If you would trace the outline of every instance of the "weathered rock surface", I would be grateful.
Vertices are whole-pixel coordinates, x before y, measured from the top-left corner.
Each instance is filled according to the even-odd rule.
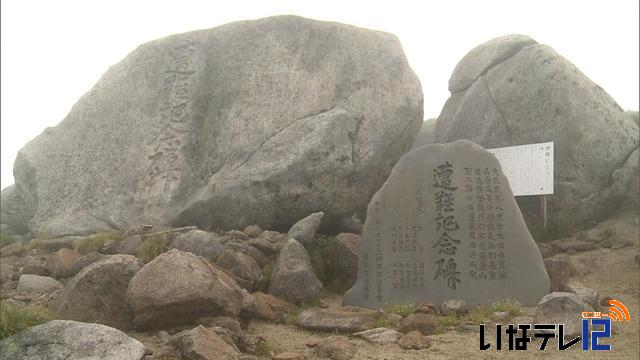
[[[282,247],[278,256],[275,267],[274,267],[268,292],[284,300],[295,303],[308,302],[318,297],[323,284],[318,280],[312,268],[309,257],[303,245],[294,239],[289,239]]]
[[[569,260],[566,256],[555,256],[555,257],[544,259],[544,264],[550,279],[551,287],[551,291],[565,291],[569,278],[571,275],[572,267]]]
[[[239,359],[239,351],[233,346],[225,341],[212,330],[203,326],[199,326],[190,330],[186,330],[175,335],[171,341],[176,348],[182,359],[192,360],[235,360]]]
[[[76,239],[77,238],[69,236],[71,237],[66,237],[51,239],[45,239],[40,242],[40,246],[44,252],[52,253],[64,248],[68,249],[72,249],[74,248],[73,244]]]
[[[313,213],[295,223],[289,230],[287,234],[288,238],[295,239],[302,244],[306,246],[308,244],[312,241],[314,237],[316,232],[320,226],[323,218],[325,214],[321,211],[319,212]]]
[[[316,354],[321,358],[326,358],[334,360],[348,360],[353,358],[357,352],[357,347],[348,340],[340,336],[330,336],[323,339],[317,344]]]
[[[5,246],[0,249],[0,256],[3,257],[15,256],[19,256],[23,255],[26,251],[25,247],[24,246],[21,242],[16,242]]]
[[[25,234],[29,233],[29,228],[28,223],[33,213],[33,209],[29,208],[23,199],[17,186],[15,184],[7,187],[0,192],[0,223],[8,225],[5,231],[9,229],[12,231],[4,232],[2,233],[6,235]]]
[[[359,235],[348,233],[342,233],[335,237],[335,241],[329,243],[329,248],[328,253],[331,254],[331,268],[334,279],[333,287],[338,291],[346,291],[354,285],[357,279],[358,263],[358,256],[361,240]]]
[[[76,275],[82,270],[86,267],[100,260],[104,259],[108,255],[101,254],[97,252],[91,252],[84,255],[79,258],[73,262],[67,274],[70,278]]]
[[[440,313],[445,316],[454,315],[463,315],[468,311],[467,306],[465,301],[461,300],[457,300],[451,299],[453,300],[448,300],[444,302],[440,306]]]
[[[238,253],[233,251],[223,250],[222,254],[219,255],[215,263],[222,268],[228,271],[234,278],[239,286],[248,290],[249,291],[253,291],[257,285],[262,279],[263,275],[260,267],[254,258],[248,255],[242,253]]]
[[[412,331],[402,336],[398,342],[398,344],[402,349],[409,350],[420,350],[428,348],[431,346],[431,342],[429,338],[423,335],[418,331]]]
[[[535,318],[535,323],[556,324],[564,324],[564,334],[568,336],[581,334],[582,329],[581,320],[583,311],[593,311],[593,308],[584,302],[574,294],[561,292],[553,292],[542,298],[536,309]]]
[[[29,328],[19,333],[0,341],[0,360],[38,360],[42,359],[55,360],[76,360],[93,359],[116,360],[138,360],[144,357],[144,345],[119,330],[100,324],[93,324],[62,320],[55,320]]]
[[[170,247],[192,253],[198,256],[201,256],[215,262],[216,259],[223,253],[224,249],[222,245],[214,234],[199,230],[194,230],[178,235],[174,240]]]
[[[377,328],[364,331],[352,334],[353,336],[364,339],[369,342],[382,345],[387,344],[397,343],[400,338],[403,334],[392,329],[381,327],[383,328]]]
[[[120,242],[119,246],[118,253],[123,254],[134,255],[138,255],[139,250],[143,242],[143,238],[139,235],[133,235],[126,238]]]
[[[18,281],[17,290],[24,293],[36,295],[43,294],[50,294],[59,289],[63,287],[63,284],[56,280],[50,277],[37,275],[23,274]]]
[[[53,308],[59,316],[65,319],[86,322],[94,322],[103,324],[123,330],[128,330],[132,328],[133,315],[126,301],[126,296],[129,283],[135,274],[142,268],[143,264],[140,260],[131,255],[112,255],[87,266],[69,281],[62,293],[54,301]]]
[[[292,309],[293,305],[283,300],[271,295],[260,292],[256,292],[252,294],[255,302],[252,308],[251,314],[253,317],[268,320],[276,320],[281,318],[288,313],[289,310]]]
[[[383,182],[395,161],[410,147],[422,121],[423,104],[420,83],[409,66],[398,39],[394,35],[345,25],[285,15],[252,21],[235,22],[211,29],[175,35],[144,44],[109,69],[91,90],[79,100],[60,125],[46,130],[20,150],[13,170],[19,195],[30,215],[30,228],[52,235],[95,233],[102,230],[125,229],[137,224],[194,225],[204,227],[241,229],[253,223],[265,228],[287,229],[304,215],[323,209],[328,225],[365,209],[367,199]]]
[[[539,44],[529,37],[520,35],[508,35],[491,40],[471,50],[456,66],[449,83],[451,94],[437,121],[436,136],[438,142],[444,143],[466,138],[488,148],[553,141],[555,145],[555,168],[554,196],[548,199],[548,211],[554,215],[548,219],[550,231],[568,232],[577,226],[584,227],[591,221],[610,213],[619,206],[620,195],[629,192],[627,170],[621,170],[616,178],[611,177],[619,169],[637,169],[638,164],[625,164],[638,147],[638,126],[604,90],[590,80],[571,63],[546,45]],[[518,201],[530,229],[536,234],[542,232],[538,199],[523,196]]]
[[[464,139],[448,144],[436,144],[420,147],[403,156],[395,166],[389,178],[371,200],[360,247],[357,283],[343,296],[344,304],[367,307],[375,309],[397,304],[432,302],[438,304],[451,299],[464,300],[469,307],[510,299],[532,307],[549,291],[549,277],[546,272],[539,249],[529,233],[507,180],[496,157],[476,144]]]
[[[438,325],[438,318],[434,315],[430,314],[418,313],[412,313],[402,320],[398,326],[398,331],[406,334],[413,331],[417,331],[423,335],[430,335],[434,334],[437,329]]]
[[[134,313],[134,326],[145,329],[162,328],[192,323],[200,317],[223,315],[238,316],[242,302],[242,292],[234,280],[221,269],[207,260],[187,252],[173,249],[157,257],[142,268],[130,281],[126,298]]]
[[[372,328],[377,319],[375,313],[365,312],[354,312],[334,311],[315,309],[308,309],[299,314],[296,324],[301,327],[308,330],[329,332],[348,333],[360,332]]]
[[[48,256],[45,261],[45,266],[49,272],[49,273],[58,278],[66,278],[72,276],[71,271],[73,264],[83,256],[77,251],[66,248],[63,248]]]

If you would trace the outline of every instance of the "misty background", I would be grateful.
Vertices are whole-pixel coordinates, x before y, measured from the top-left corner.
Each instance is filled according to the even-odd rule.
[[[437,117],[448,96],[448,80],[457,62],[472,48],[494,37],[512,33],[526,34],[541,43],[548,44],[574,64],[612,96],[624,110],[637,110],[639,98],[639,9],[637,0],[587,1],[510,1],[506,0],[417,2],[413,1],[231,1],[145,1],[10,0],[1,2],[1,188],[13,184],[12,166],[19,149],[49,126],[54,126],[63,119],[77,100],[94,85],[103,73],[142,43],[172,34],[213,27],[229,22],[283,14],[292,14],[321,20],[334,21],[392,33],[399,37],[411,66],[422,82],[425,120]]]

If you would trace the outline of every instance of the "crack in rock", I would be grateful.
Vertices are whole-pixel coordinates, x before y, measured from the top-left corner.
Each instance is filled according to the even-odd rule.
[[[254,157],[256,153],[269,141],[293,125],[300,121],[331,111],[337,106],[333,104],[330,108],[318,111],[304,116],[293,121],[285,126],[281,129],[277,130],[263,141],[256,149],[252,151],[244,161],[233,169],[232,172],[234,172],[238,169],[243,166]]]

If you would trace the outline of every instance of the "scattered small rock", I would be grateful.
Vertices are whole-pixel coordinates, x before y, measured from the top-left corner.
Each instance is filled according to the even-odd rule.
[[[285,301],[274,296],[260,292],[256,292],[252,294],[255,301],[255,304],[251,313],[252,316],[261,319],[274,321],[281,318],[289,312],[293,305]]]
[[[214,331],[203,326],[199,326],[193,329],[183,331],[177,334],[172,338],[171,342],[176,348],[179,354],[186,359],[211,360],[236,360],[240,355],[238,349],[226,342]]]
[[[24,246],[21,242],[15,242],[15,243],[5,246],[0,249],[0,257],[21,256],[26,252],[26,250]]]
[[[594,307],[598,307],[598,292],[591,288],[586,287],[579,283],[572,283],[567,285],[567,289],[572,293],[573,293],[584,302]]]
[[[414,311],[414,313],[420,313],[427,314],[438,315],[439,311],[437,306],[435,304],[431,303],[426,303],[419,305]]]
[[[224,250],[215,263],[233,275],[238,285],[242,288],[252,291],[256,289],[257,285],[262,279],[263,276],[262,271],[258,263],[250,256],[232,251]]]
[[[307,251],[296,239],[290,239],[282,246],[273,271],[268,292],[280,298],[293,303],[310,302],[318,297],[322,288],[322,284],[318,279],[313,271]]]
[[[304,354],[303,354],[299,352],[284,352],[276,355],[271,358],[274,360],[304,360],[305,358]]]
[[[227,232],[226,235],[228,235],[233,239],[243,240],[248,240],[249,238],[249,236],[243,232],[242,232],[238,230],[231,230]]]
[[[56,280],[50,277],[35,275],[27,274],[23,274],[20,278],[18,282],[17,291],[32,295],[50,294],[63,287],[63,284]]]
[[[249,225],[243,230],[244,234],[251,238],[255,238],[259,237],[262,232],[264,231],[260,226],[256,225]]]
[[[342,233],[336,236],[335,241],[330,242],[328,253],[332,255],[331,262],[332,272],[334,275],[334,287],[339,292],[348,290],[356,283],[358,267],[358,252],[360,247],[361,239],[359,235],[348,233]]]
[[[47,257],[44,264],[48,271],[53,275],[58,278],[66,278],[71,276],[71,270],[73,265],[78,259],[82,257],[82,254],[77,251],[66,248],[62,248],[54,253]]]
[[[238,347],[242,353],[247,353],[257,355],[261,352],[261,348],[263,348],[267,340],[263,337],[258,335],[240,334],[238,341]]]
[[[177,235],[170,247],[192,253],[198,256],[201,256],[215,262],[218,257],[224,252],[224,248],[215,234],[209,233],[199,230],[193,230]]]
[[[462,300],[447,300],[441,304],[440,309],[440,313],[445,316],[454,315],[463,315],[467,313],[466,302]]]
[[[348,340],[343,337],[337,336],[329,336],[318,343],[316,350],[317,355],[322,358],[327,358],[335,360],[348,360],[353,358],[357,352],[357,347]]]
[[[591,250],[595,248],[595,244],[592,242],[580,240],[572,238],[562,238],[552,242],[552,245],[565,252],[572,253],[586,251]]]
[[[438,320],[435,315],[420,313],[412,313],[402,320],[398,326],[398,330],[402,333],[408,333],[412,331],[418,331],[424,335],[430,335],[434,334],[437,328],[438,324]]]
[[[541,323],[564,324],[565,335],[569,336],[580,334],[582,330],[581,323],[581,316],[583,311],[593,311],[593,308],[585,303],[579,298],[575,294],[562,292],[553,292],[543,297],[537,307],[534,322]]]
[[[566,290],[567,283],[569,279],[570,273],[570,264],[568,258],[565,256],[557,256],[555,257],[543,259],[545,267],[549,276],[551,284],[551,291],[562,291]]]
[[[397,343],[402,335],[403,334],[392,329],[382,327],[380,328],[376,328],[353,334],[353,336],[364,339],[369,342],[382,345],[387,344]]]
[[[376,322],[376,314],[373,312],[364,312],[360,313],[352,312],[343,312],[315,309],[307,309],[298,315],[296,324],[301,327],[308,330],[317,331],[341,333],[349,333],[360,332],[372,328]]]
[[[399,338],[398,345],[402,348],[406,350],[420,350],[429,348],[431,346],[431,342],[429,338],[423,335],[418,331],[412,331]]]
[[[319,227],[324,216],[324,212],[320,211],[312,214],[300,220],[293,225],[290,229],[287,235],[288,239],[294,239],[306,246],[308,244],[312,241],[314,237],[316,232]]]
[[[137,256],[140,248],[143,242],[142,236],[138,235],[134,235],[126,238],[120,242],[118,253],[125,254]]]

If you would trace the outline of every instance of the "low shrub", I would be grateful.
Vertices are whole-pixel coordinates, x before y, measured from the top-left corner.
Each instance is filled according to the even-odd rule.
[[[55,319],[55,317],[48,309],[41,306],[33,305],[29,305],[22,307],[13,306],[13,305],[0,304],[0,339],[3,339],[12,335],[24,329]]]
[[[142,243],[138,252],[138,257],[146,263],[152,260],[159,255],[167,251],[168,250],[168,246],[160,235],[152,235],[145,239]]]
[[[110,240],[121,241],[123,238],[120,233],[112,232],[102,232],[90,236],[80,241],[78,247],[78,251],[83,254],[87,254],[91,252],[101,252],[103,248],[105,243]]]
[[[15,242],[15,240],[11,237],[7,235],[3,234],[0,234],[0,248],[11,244]]]

